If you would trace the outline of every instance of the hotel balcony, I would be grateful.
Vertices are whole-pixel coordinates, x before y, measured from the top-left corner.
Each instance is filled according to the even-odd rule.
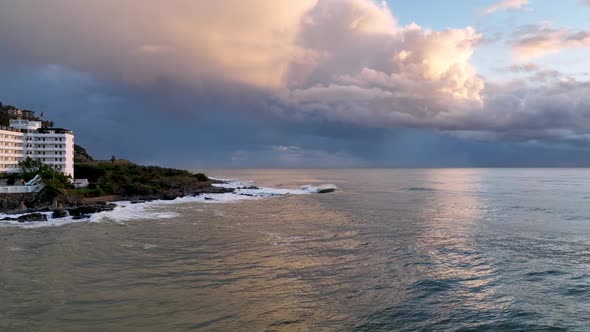
[[[46,146],[42,147],[26,147],[23,149],[30,151],[65,151],[66,149],[65,147],[57,148],[55,146],[51,147]],[[56,145],[54,144],[49,144],[52,145]]]

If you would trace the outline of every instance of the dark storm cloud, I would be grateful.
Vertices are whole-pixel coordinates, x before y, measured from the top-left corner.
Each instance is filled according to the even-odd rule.
[[[56,125],[74,129],[76,133],[76,142],[84,146],[97,158],[108,159],[112,155],[138,162],[186,167],[265,167],[308,166],[365,166],[372,157],[375,143],[383,138],[382,131],[320,121],[305,121],[296,125],[268,112],[241,112],[238,100],[219,102],[191,96],[187,93],[177,91],[171,87],[161,87],[156,93],[111,82],[94,80],[85,75],[58,66],[52,65],[33,69],[0,66],[0,72],[15,79],[0,82],[0,101],[10,102],[21,107],[44,113],[44,118],[54,120]],[[249,106],[258,103],[257,98],[242,91],[241,100],[248,100]],[[297,150],[285,150],[280,147],[295,146]]]

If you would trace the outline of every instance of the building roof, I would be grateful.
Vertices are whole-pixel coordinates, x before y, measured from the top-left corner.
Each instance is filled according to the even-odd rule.
[[[68,133],[73,134],[72,130],[67,129],[63,128],[40,128],[42,129],[38,129],[37,132],[42,133],[50,131],[54,131],[58,133]]]

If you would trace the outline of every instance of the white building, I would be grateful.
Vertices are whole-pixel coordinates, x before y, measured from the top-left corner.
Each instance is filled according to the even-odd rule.
[[[73,178],[74,174],[73,166],[74,162],[74,135],[70,130],[57,128],[41,128],[41,121],[17,120],[10,120],[10,127],[0,127],[0,172],[19,172],[18,162],[28,157],[39,160],[61,172]]]

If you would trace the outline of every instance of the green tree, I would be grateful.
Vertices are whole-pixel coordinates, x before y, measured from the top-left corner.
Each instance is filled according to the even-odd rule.
[[[19,162],[19,167],[21,171],[23,180],[29,181],[39,174],[43,180],[46,185],[59,189],[69,188],[71,185],[71,181],[70,177],[65,175],[62,173],[45,164],[39,160],[28,157],[27,158]]]
[[[38,174],[49,169],[49,166],[44,164],[39,160],[31,158],[32,157],[28,157],[18,163],[22,176],[25,181],[29,181]]]

